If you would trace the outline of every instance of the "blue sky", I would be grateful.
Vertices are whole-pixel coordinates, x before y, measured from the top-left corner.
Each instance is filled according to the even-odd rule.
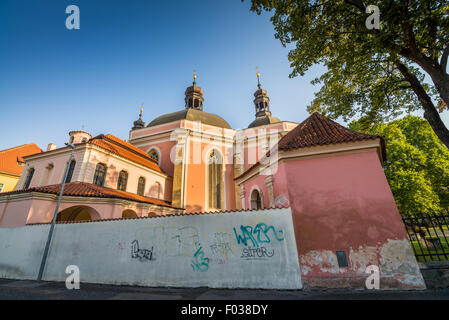
[[[291,71],[287,58],[288,51],[274,36],[274,30],[267,13],[259,16],[249,10],[249,2],[237,0],[216,0],[165,2],[141,0],[1,0],[0,5],[0,124],[2,128],[0,150],[33,141],[44,150],[49,142],[62,146],[68,139],[68,131],[82,129],[92,134],[110,133],[127,140],[132,123],[138,116],[140,104],[144,102],[144,121],[148,122],[162,114],[179,110],[184,107],[184,90],[192,81],[192,70],[197,69],[197,83],[204,89],[204,111],[215,113],[223,117],[234,128],[244,128],[254,119],[253,94],[257,87],[255,72],[256,66],[260,68],[262,84],[270,96],[272,114],[282,120],[301,121],[308,116],[306,108],[319,88],[311,85],[310,81],[324,71],[320,66],[313,67],[304,77],[288,78]],[[65,8],[72,3],[81,9],[81,30],[68,30],[65,26],[66,17]],[[449,124],[449,117],[446,111],[444,123]]]

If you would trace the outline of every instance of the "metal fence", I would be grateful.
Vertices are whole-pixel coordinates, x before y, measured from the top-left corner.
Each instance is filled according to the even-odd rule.
[[[449,213],[440,213],[438,214],[420,214],[412,216],[402,216],[410,241],[418,262],[425,262],[449,260]]]

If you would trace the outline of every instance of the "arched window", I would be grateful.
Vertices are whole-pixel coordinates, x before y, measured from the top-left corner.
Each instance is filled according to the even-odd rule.
[[[221,197],[222,191],[222,157],[217,151],[213,150],[210,154],[208,160],[208,205],[209,209],[222,209],[222,195]]]
[[[154,149],[151,149],[148,153],[151,159],[152,159],[157,163],[159,164],[159,154],[157,150],[153,148]]]
[[[117,189],[122,191],[126,191],[127,181],[128,177],[128,173],[127,172],[122,170],[119,174],[117,186]]]
[[[99,163],[98,162],[94,175],[93,184],[99,186],[103,186],[105,181],[106,173],[107,168],[105,164]]]
[[[262,209],[262,199],[261,195],[259,191],[255,189],[255,190],[252,191],[251,196],[251,209]]]
[[[72,160],[69,166],[69,167],[66,180],[65,182],[68,183],[70,183],[73,175],[74,170],[76,163],[76,161],[74,160]]]
[[[143,196],[144,194],[145,186],[145,182],[146,182],[144,177],[140,177],[138,181],[138,183],[137,194]]]
[[[27,176],[24,184],[23,189],[28,189],[31,183],[35,170],[36,169],[32,168],[28,170]]]

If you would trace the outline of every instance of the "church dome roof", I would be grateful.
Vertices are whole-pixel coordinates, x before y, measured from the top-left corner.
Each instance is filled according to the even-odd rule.
[[[201,123],[223,128],[231,129],[230,125],[222,118],[219,116],[214,114],[191,108],[186,109],[175,112],[162,115],[156,118],[149,123],[147,127],[150,127],[168,123],[180,120],[201,121]]]
[[[270,115],[263,115],[265,116],[256,117],[256,119],[247,127],[250,128],[251,128],[269,124],[276,123],[280,122],[281,121],[277,118]]]

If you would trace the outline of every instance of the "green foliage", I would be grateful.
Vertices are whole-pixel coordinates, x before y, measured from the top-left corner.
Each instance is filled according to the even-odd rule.
[[[437,74],[446,79],[440,82],[438,88],[448,88],[448,78],[444,56],[449,53],[449,1],[413,0],[373,0],[368,2],[357,0],[253,0],[251,9],[259,14],[262,10],[274,12],[271,19],[276,31],[275,36],[284,46],[295,43],[295,48],[289,52],[289,60],[293,69],[290,77],[302,75],[314,64],[322,64],[329,70],[311,83],[322,85],[308,109],[310,113],[319,112],[332,118],[342,117],[345,121],[362,116],[371,124],[393,120],[404,113],[409,113],[424,107],[423,100],[429,97],[435,101],[440,94],[433,83],[429,84],[424,81],[425,74]],[[371,30],[366,27],[366,19],[371,15],[364,10],[367,4],[379,6],[380,14],[380,30]],[[413,85],[398,68],[398,63],[403,64],[419,81]],[[435,126],[434,130],[445,131]],[[419,100],[417,92],[422,92]],[[419,91],[421,86],[425,91]]]
[[[428,122],[418,117],[409,115],[401,119],[384,124],[378,124],[372,127],[368,127],[364,118],[350,124],[349,129],[357,131],[384,136],[386,145],[387,159],[384,163],[384,170],[400,212],[406,214],[419,213],[440,212],[449,208],[449,151],[440,141],[431,128]]]

